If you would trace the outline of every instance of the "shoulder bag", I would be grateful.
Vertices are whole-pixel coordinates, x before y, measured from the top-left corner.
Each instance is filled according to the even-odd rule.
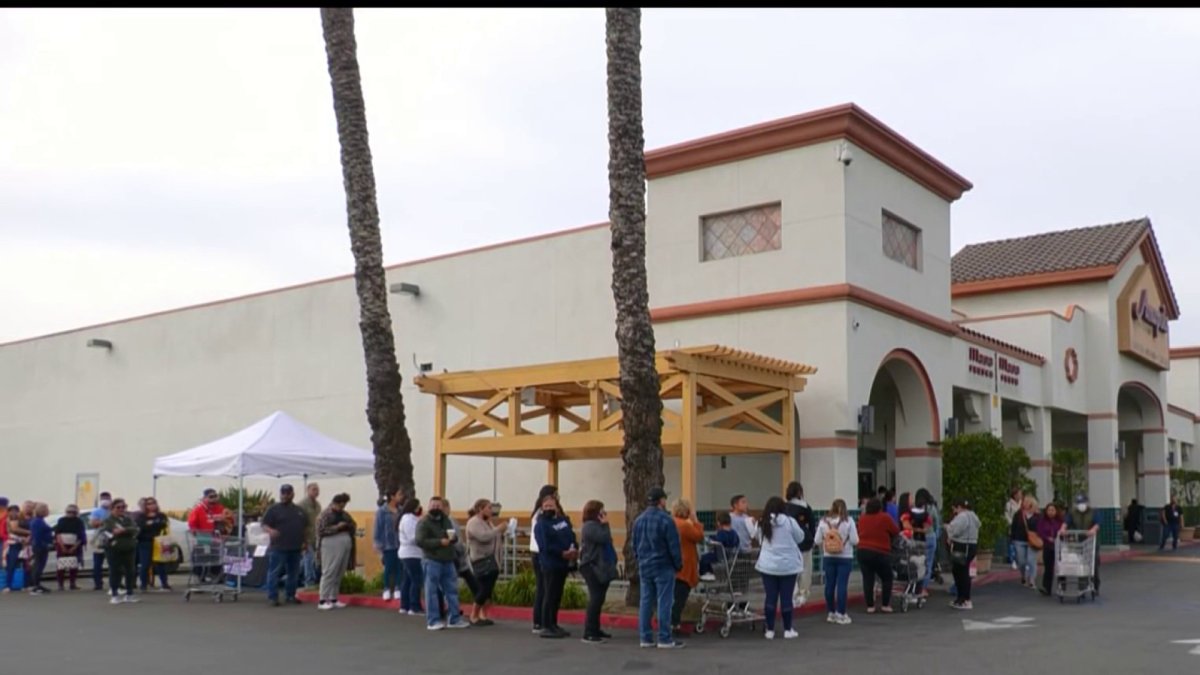
[[[1022,513],[1021,520],[1026,531],[1028,544],[1030,548],[1038,551],[1042,550],[1044,546],[1044,542],[1040,536],[1035,532],[1030,530],[1028,526],[1028,521]]]

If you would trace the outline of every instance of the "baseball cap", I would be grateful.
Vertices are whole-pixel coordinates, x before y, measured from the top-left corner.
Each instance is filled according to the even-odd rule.
[[[294,487],[290,484],[283,484],[280,488],[280,493],[294,493]]]
[[[1083,504],[1089,502],[1087,495],[1083,493],[1079,493],[1075,499],[1075,504]]]
[[[207,498],[213,496],[215,496],[219,493],[215,489],[211,488],[206,488],[203,492],[203,497]]]
[[[656,504],[661,500],[665,499],[669,496],[663,488],[657,487],[651,489],[648,495],[648,503],[652,504]]]

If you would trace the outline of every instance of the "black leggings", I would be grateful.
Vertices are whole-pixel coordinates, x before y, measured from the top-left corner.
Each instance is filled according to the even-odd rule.
[[[476,575],[477,590],[474,591],[474,605],[481,607],[489,602],[499,575],[499,569],[482,575]]]
[[[969,571],[970,564],[976,556],[977,544],[951,543],[952,568],[957,594],[957,603],[967,602],[971,600],[971,579]],[[964,555],[961,562],[953,556],[957,552]]]
[[[691,592],[691,588],[686,582],[676,578],[674,584],[674,601],[672,606],[671,627],[680,626],[682,619],[682,614],[684,610]]]
[[[591,566],[583,566],[580,571],[581,575],[584,579],[588,590],[588,600],[584,631],[584,637],[599,637],[601,632],[600,617],[607,594],[608,589],[611,582],[600,582]]]
[[[1046,543],[1042,552],[1043,572],[1043,590],[1047,593],[1053,593],[1054,589],[1055,571],[1055,563],[1056,565],[1054,542],[1051,540]]]
[[[863,588],[867,607],[871,609],[874,605],[874,591],[876,576],[880,579],[881,591],[881,606],[886,607],[890,606],[894,580],[890,554],[886,554],[875,551],[860,548],[857,552],[858,559],[863,579]]]
[[[535,577],[535,592],[532,616],[534,629],[543,627],[542,620],[542,611],[545,595],[545,578],[539,560],[539,554],[535,552],[532,556],[532,566]]]
[[[110,550],[108,554],[110,570],[110,584],[111,592],[114,597],[118,595],[122,580],[124,580],[127,595],[133,596],[136,580],[136,550],[132,549],[127,551],[120,551]]]
[[[544,591],[543,604],[541,612],[541,622],[542,630],[558,628],[558,614],[568,573],[566,569],[559,569],[543,569]]]

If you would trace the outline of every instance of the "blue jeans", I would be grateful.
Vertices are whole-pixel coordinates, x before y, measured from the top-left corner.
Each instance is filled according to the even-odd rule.
[[[792,630],[793,608],[793,594],[798,575],[773,575],[762,573],[762,577],[765,591],[764,612],[766,627],[767,631],[774,631],[775,627],[776,609],[780,610],[784,631]]]
[[[153,541],[139,541],[137,550],[140,587],[142,591],[146,591],[149,585],[150,575],[150,569],[153,564]],[[161,564],[157,566],[157,572],[159,579],[161,588],[170,588],[167,576],[166,567]]]
[[[852,569],[852,559],[829,556],[824,556],[822,564],[825,581],[825,599],[828,613],[846,614],[847,606],[848,584]]]
[[[1029,547],[1027,542],[1018,541],[1013,543],[1016,549],[1016,559],[1019,571],[1022,579],[1031,584],[1035,583],[1038,551]]]
[[[421,611],[421,594],[424,582],[423,576],[422,558],[405,558],[399,560],[403,568],[403,573],[401,577],[401,609],[407,611]]]
[[[26,567],[19,557],[23,545],[9,545],[6,555],[5,569],[6,571],[6,587],[11,590],[16,590],[16,572]],[[29,579],[25,579],[24,583],[29,585]]]
[[[422,559],[422,570],[425,577],[425,594],[427,625],[433,626],[441,622],[444,618],[450,625],[461,620],[457,583],[458,579],[457,569],[454,561],[443,562],[427,559]],[[448,617],[442,617],[441,609],[438,602],[439,592],[445,597]]]
[[[317,563],[315,554],[312,547],[305,549],[302,555],[301,562],[303,570],[303,576],[304,586],[309,587],[319,585],[320,573]]]
[[[931,533],[927,533],[926,546],[926,569],[922,587],[923,590],[928,591],[932,581],[932,575],[936,557],[938,550],[938,541],[935,535]]]
[[[659,569],[639,569],[641,586],[640,590],[639,619],[640,641],[645,644],[653,644],[655,639],[651,621],[657,607],[658,625],[658,644],[670,644],[673,640],[671,633],[670,619],[674,600],[674,582],[676,573],[673,569],[664,567]]]
[[[398,592],[402,584],[403,572],[398,554],[398,550],[384,550],[381,554],[383,569],[383,589],[386,591],[393,591]]]
[[[298,586],[302,556],[301,551],[279,551],[271,550],[268,555],[267,594],[269,600],[274,601],[278,600],[278,591],[281,574],[286,572],[285,585],[285,599],[290,600],[295,599]]]
[[[105,552],[93,552],[93,578],[95,589],[99,590],[103,589],[104,577],[103,573],[104,567],[107,557]]]
[[[1172,543],[1173,549],[1177,549],[1180,532],[1180,524],[1177,522],[1173,523],[1168,523],[1163,525],[1161,542],[1159,548],[1160,550],[1164,549],[1169,537],[1173,539]]]

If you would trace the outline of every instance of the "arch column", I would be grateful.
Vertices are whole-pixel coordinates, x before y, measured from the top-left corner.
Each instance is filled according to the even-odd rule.
[[[1166,505],[1170,498],[1170,484],[1168,456],[1168,441],[1165,429],[1148,429],[1143,431],[1142,437],[1143,453],[1142,482],[1145,506],[1160,507]],[[1177,456],[1176,463],[1180,462]]]
[[[908,350],[898,349],[886,355],[879,370],[886,369],[894,381],[899,396],[893,421],[895,432],[895,487],[898,492],[911,492],[924,487],[940,493],[942,459],[941,448],[937,445],[941,439],[939,418],[934,388],[925,368],[918,358]]]

